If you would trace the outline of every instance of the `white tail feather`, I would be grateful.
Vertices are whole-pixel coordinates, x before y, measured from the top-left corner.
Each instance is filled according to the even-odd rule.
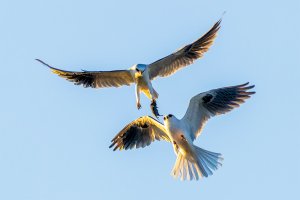
[[[197,180],[201,177],[208,177],[208,176],[213,174],[213,170],[217,170],[219,166],[222,166],[221,162],[223,159],[221,156],[221,154],[208,151],[200,148],[196,146],[194,146],[196,150],[196,154],[197,156],[196,161],[191,161],[187,159],[180,153],[179,152],[174,166],[171,173],[174,178],[179,178],[182,180],[193,180],[193,179]]]

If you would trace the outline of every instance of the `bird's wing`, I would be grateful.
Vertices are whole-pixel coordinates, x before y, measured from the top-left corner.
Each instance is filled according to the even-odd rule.
[[[160,122],[149,116],[143,116],[133,121],[127,125],[111,140],[112,144],[111,143],[110,148],[114,147],[114,151],[118,149],[120,150],[125,149],[125,150],[134,148],[138,148],[147,146],[156,139],[156,140],[160,140],[162,139],[168,141],[170,141],[170,139],[166,132],[165,128],[164,127]]]
[[[220,114],[224,114],[230,111],[241,104],[253,94],[256,92],[250,92],[247,90],[254,88],[254,85],[250,86],[248,84],[250,83],[245,83],[245,84],[234,86],[221,88],[208,91],[197,95],[193,97],[190,101],[189,106],[184,116],[181,120],[184,123],[188,126],[190,130],[192,135],[190,136],[194,139],[199,136],[203,127],[205,123],[209,118]]]
[[[148,65],[150,79],[152,80],[158,76],[163,77],[168,76],[174,73],[178,70],[186,66],[191,64],[197,59],[202,57],[204,53],[208,50],[213,43],[214,40],[220,27],[221,19],[219,21],[215,23],[213,27],[205,34],[194,42],[181,48],[175,52],[167,56]]]
[[[38,59],[36,59],[36,60],[49,67],[52,71],[54,73],[61,77],[62,77],[71,82],[74,82],[75,85],[83,85],[83,87],[101,88],[106,87],[119,87],[125,85],[129,85],[134,82],[134,80],[130,70],[126,70],[104,71],[83,71],[81,72],[67,71],[55,68]]]

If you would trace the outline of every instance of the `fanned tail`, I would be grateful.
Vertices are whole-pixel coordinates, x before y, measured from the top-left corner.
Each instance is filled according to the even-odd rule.
[[[182,180],[197,180],[201,177],[208,177],[208,176],[213,174],[213,170],[217,170],[219,166],[222,166],[221,162],[223,159],[221,156],[221,154],[208,151],[203,149],[196,146],[194,146],[196,150],[197,157],[195,160],[197,161],[191,161],[187,159],[180,153],[178,153],[177,159],[174,166],[172,171],[171,174],[174,178],[179,178]]]

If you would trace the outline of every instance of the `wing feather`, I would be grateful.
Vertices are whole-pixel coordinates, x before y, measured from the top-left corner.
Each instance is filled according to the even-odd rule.
[[[159,76],[162,77],[168,76],[174,73],[178,70],[186,66],[191,64],[197,59],[202,57],[205,52],[207,52],[217,35],[217,33],[220,28],[221,18],[219,21],[215,23],[213,27],[205,34],[194,42],[188,45],[187,45],[173,53],[149,65],[149,75],[151,80],[152,80]]]
[[[184,116],[181,120],[184,123],[188,125],[192,134],[192,138],[194,139],[199,136],[204,125],[209,118],[220,114],[224,114],[239,106],[240,104],[244,103],[246,99],[250,98],[251,94],[252,95],[256,93],[247,91],[255,87],[254,85],[248,86],[249,82],[244,84],[240,85],[221,88],[208,91],[197,95],[193,97],[190,101],[189,106]]]
[[[112,144],[108,147],[113,149],[114,151],[118,149],[120,150],[125,149],[125,150],[135,148],[133,147],[138,148],[148,146],[155,140],[163,140],[170,141],[170,139],[164,127],[160,122],[149,116],[143,116],[133,121],[127,125],[111,140]]]
[[[36,60],[49,67],[52,71],[54,73],[63,78],[71,82],[74,82],[75,85],[81,85],[86,88],[87,87],[95,88],[114,87],[119,87],[125,85],[129,85],[134,82],[134,80],[130,70],[125,70],[103,71],[86,71],[84,70],[81,72],[68,71],[55,68],[38,59],[36,59]]]

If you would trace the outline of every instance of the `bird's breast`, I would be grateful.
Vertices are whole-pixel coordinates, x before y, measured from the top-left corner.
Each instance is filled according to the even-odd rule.
[[[167,130],[169,133],[169,134],[172,138],[172,140],[176,141],[180,141],[179,140],[182,134],[183,135],[184,135],[184,131],[178,127],[174,126],[169,126],[168,125]]]
[[[189,156],[193,155],[193,146],[191,141],[188,135],[183,128],[178,125],[179,126],[170,125],[172,126],[167,126],[167,131],[168,131],[173,143],[173,145],[176,145],[181,153],[181,154],[185,156]]]
[[[146,81],[143,76],[138,77],[136,78],[138,86],[142,89],[148,89],[148,85]]]

